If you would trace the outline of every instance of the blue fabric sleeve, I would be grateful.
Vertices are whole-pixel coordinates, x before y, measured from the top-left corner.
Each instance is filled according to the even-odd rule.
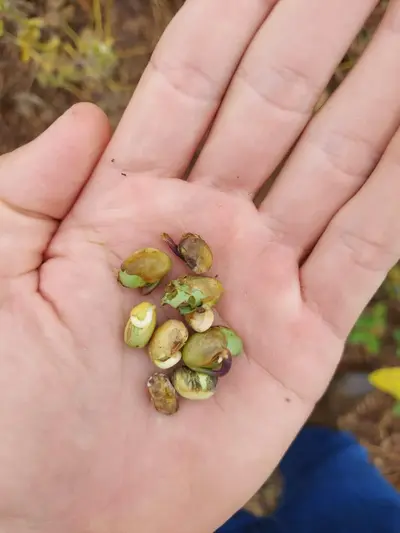
[[[279,509],[270,517],[258,519],[243,511],[238,512],[217,533],[400,533],[400,495],[381,475],[375,467],[369,462],[366,451],[350,434],[321,427],[305,427],[298,436],[286,454],[280,465],[284,480],[284,490]]]

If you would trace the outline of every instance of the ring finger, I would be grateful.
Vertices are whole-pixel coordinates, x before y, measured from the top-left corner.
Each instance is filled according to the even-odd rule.
[[[282,241],[296,249],[300,256],[305,254],[315,243],[335,213],[363,184],[370,174],[396,130],[400,122],[400,2],[396,0],[392,4],[368,49],[356,67],[331,99],[309,125],[262,205],[261,211],[266,223]]]

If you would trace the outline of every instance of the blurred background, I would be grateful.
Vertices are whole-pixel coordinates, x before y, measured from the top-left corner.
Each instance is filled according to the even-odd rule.
[[[115,127],[163,30],[185,0],[0,0],[0,155],[33,139],[70,106],[77,101],[92,101],[102,107]],[[359,320],[349,338],[343,359],[331,386],[311,417],[310,423],[324,424],[352,431],[368,450],[372,460],[388,479],[400,490],[400,265],[396,265]],[[352,69],[371,38],[387,6],[387,0],[383,0],[367,22],[338,67],[316,107],[316,112]],[[249,509],[258,514],[270,513],[279,501],[281,483],[278,470],[248,504]]]

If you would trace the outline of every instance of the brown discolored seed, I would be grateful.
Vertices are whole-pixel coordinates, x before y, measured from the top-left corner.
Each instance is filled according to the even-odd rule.
[[[177,412],[179,408],[179,403],[178,396],[172,384],[167,375],[160,373],[155,373],[147,380],[147,386],[151,401],[155,409],[159,412],[166,415],[171,415]]]
[[[167,369],[172,367],[180,361],[182,356],[181,351],[182,348],[188,339],[189,334],[185,325],[181,321],[170,319],[157,328],[149,344],[148,349],[149,354],[152,361],[155,365],[162,369]]]
[[[157,286],[164,276],[171,270],[172,264],[170,257],[162,251],[152,248],[146,248],[137,251],[125,260],[122,264],[118,274],[119,283],[128,288],[137,288],[144,287],[148,292]]]
[[[214,320],[214,311],[206,306],[204,306],[191,313],[184,315],[186,321],[191,328],[195,331],[201,333],[206,331],[210,329],[213,324]]]
[[[177,245],[168,234],[164,233],[162,237],[174,253],[183,260],[192,271],[197,274],[203,274],[207,272],[211,269],[213,262],[213,255],[211,249],[202,237],[199,235],[191,233],[187,233],[182,236],[180,241]]]
[[[156,306],[148,302],[143,302],[135,306],[131,311],[130,316],[125,327],[124,336],[125,343],[132,348],[142,348],[146,346],[150,340],[156,327]]]
[[[212,328],[207,331],[202,333],[196,333],[189,338],[182,351],[182,358],[185,365],[193,370],[221,377],[228,373],[232,364],[232,356],[227,347],[227,341],[225,335],[217,328]]]
[[[217,377],[203,372],[195,371],[186,367],[180,367],[173,373],[172,380],[174,386],[179,395],[187,399],[194,400],[206,400],[215,394],[218,379]]]
[[[201,307],[204,309],[209,309],[218,303],[224,291],[221,282],[214,278],[191,275],[192,276],[184,276],[172,281],[166,286],[162,300],[162,305],[169,305],[174,308],[179,310],[182,315],[190,314],[194,311],[199,311]]]

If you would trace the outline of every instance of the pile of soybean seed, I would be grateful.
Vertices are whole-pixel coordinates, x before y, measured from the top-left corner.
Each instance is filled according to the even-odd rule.
[[[148,301],[143,301],[132,309],[125,328],[124,341],[130,348],[146,348],[150,359],[157,368],[165,372],[156,371],[147,381],[147,389],[155,409],[161,413],[168,415],[176,413],[179,407],[178,395],[191,400],[202,400],[210,398],[215,392],[219,378],[227,374],[231,368],[232,358],[242,354],[243,344],[237,333],[231,329],[223,326],[214,326],[214,308],[223,294],[223,285],[216,278],[203,275],[211,269],[213,262],[213,254],[205,240],[197,234],[188,233],[182,236],[177,245],[168,234],[163,234],[162,238],[177,257],[184,261],[192,273],[171,281],[165,286],[161,304],[170,306],[180,312],[181,320],[169,319],[157,327],[157,307]],[[148,295],[159,285],[172,268],[172,261],[168,254],[155,248],[145,248],[135,252],[123,262],[118,273],[118,280],[124,287],[132,289],[141,289],[143,295]]]

